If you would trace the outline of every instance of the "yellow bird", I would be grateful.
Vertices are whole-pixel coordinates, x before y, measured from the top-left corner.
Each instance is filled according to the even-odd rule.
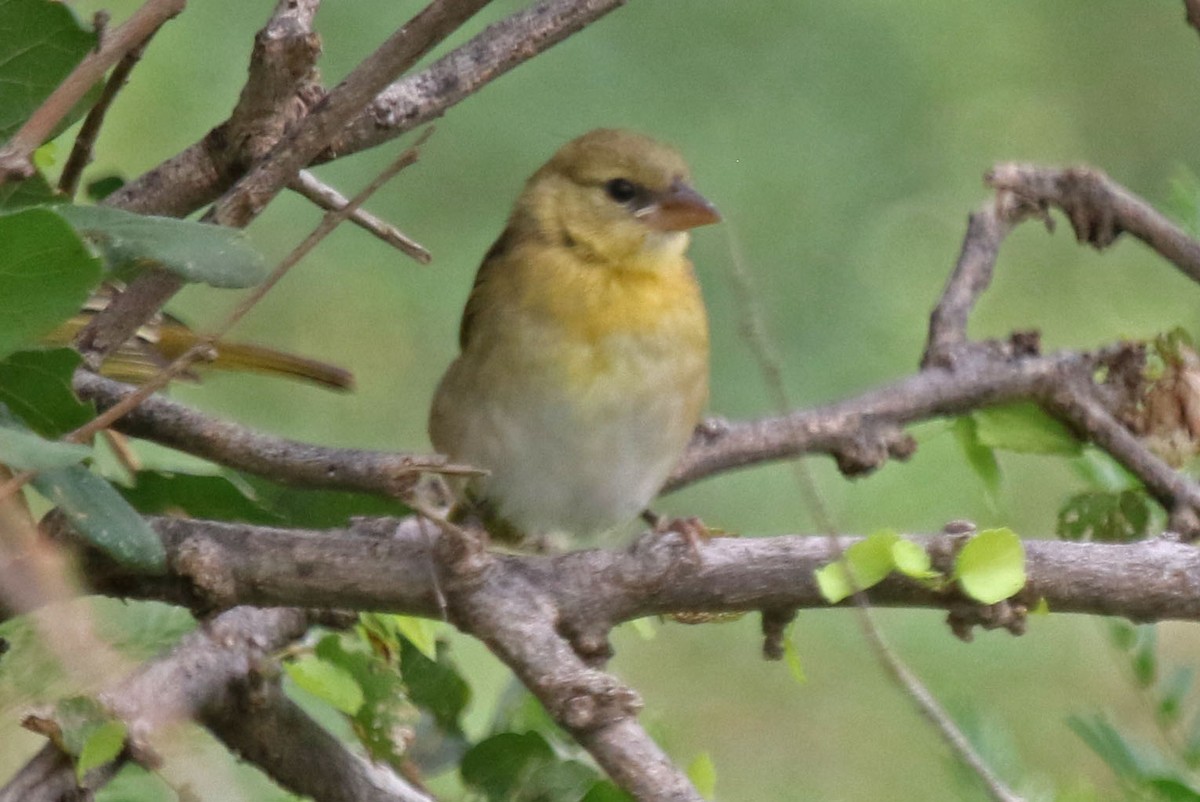
[[[720,221],[716,208],[690,186],[687,164],[673,148],[624,130],[599,129],[566,143],[524,186],[503,233],[484,257],[462,317],[459,355],[442,378],[432,403],[429,431],[433,446],[454,460],[488,470],[489,474],[469,480],[463,498],[500,537],[531,537],[560,533],[584,538],[632,521],[658,493],[690,438],[708,399],[709,349],[706,311],[687,250],[692,228]]]

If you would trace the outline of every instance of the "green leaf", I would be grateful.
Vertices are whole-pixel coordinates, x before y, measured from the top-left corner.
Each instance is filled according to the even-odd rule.
[[[924,547],[913,541],[901,538],[893,543],[891,549],[892,562],[896,570],[906,576],[917,579],[931,579],[939,577],[940,573],[932,569],[930,556]]]
[[[82,27],[73,12],[65,4],[46,0],[0,0],[0,141],[6,141],[97,43],[95,34]],[[59,130],[65,129],[79,115],[75,112],[60,124]]]
[[[127,732],[124,724],[93,698],[78,696],[61,699],[54,708],[53,722],[58,731],[55,741],[63,750],[76,758],[76,777],[81,781],[89,770],[107,763],[116,758],[123,748]]]
[[[969,416],[963,416],[956,419],[950,429],[963,451],[968,463],[978,477],[983,483],[988,493],[994,497],[999,491],[1001,480],[1001,471],[993,448],[984,445],[980,442],[977,421]]]
[[[1127,620],[1114,618],[1109,620],[1108,628],[1110,640],[1116,648],[1126,651],[1132,650],[1136,645],[1138,638],[1138,629]]]
[[[807,679],[798,650],[790,637],[784,638],[784,661],[793,679],[799,684],[805,684]]]
[[[200,475],[154,471],[139,471],[134,478],[134,487],[120,488],[121,495],[142,514],[178,514],[181,510],[192,517],[270,525],[278,525],[284,522],[283,517],[272,512],[257,501],[235,474],[221,475]]]
[[[471,699],[471,689],[449,658],[447,649],[444,644],[437,651],[436,658],[432,660],[407,640],[401,647],[401,675],[412,702],[430,713],[440,728],[451,733],[462,733],[461,719]]]
[[[1157,707],[1157,713],[1161,722],[1170,727],[1180,720],[1184,701],[1191,689],[1195,678],[1195,669],[1191,666],[1179,666],[1162,685]]]
[[[310,655],[306,655],[296,660],[285,663],[284,668],[292,680],[300,687],[327,702],[336,709],[350,716],[356,715],[364,703],[364,694],[353,675],[342,667]]]
[[[127,731],[126,725],[121,720],[111,719],[93,729],[84,741],[76,763],[76,777],[81,784],[87,772],[94,768],[104,765],[116,759],[124,748]]]
[[[1100,714],[1087,717],[1069,715],[1067,721],[1068,727],[1096,753],[1114,773],[1125,779],[1136,780],[1144,776],[1146,767],[1142,757],[1131,743]]]
[[[315,650],[316,656],[347,671],[362,690],[363,702],[351,720],[355,733],[374,759],[397,765],[403,756],[420,715],[412,703],[392,656],[379,653],[356,632],[328,635],[319,641]]]
[[[655,640],[658,630],[655,619],[648,617],[636,618],[625,623],[644,641]]]
[[[464,784],[485,794],[489,800],[516,800],[516,791],[554,762],[554,755],[552,749],[543,737],[535,733],[502,733],[486,739],[475,746],[464,757],[460,766],[460,773]]]
[[[1169,802],[1200,802],[1200,792],[1183,778],[1176,776],[1153,779],[1146,784],[1157,794],[1156,798]]]
[[[398,632],[427,659],[432,661],[437,659],[437,644],[434,622],[410,616],[398,615],[388,616]]]
[[[1143,625],[1138,627],[1138,641],[1131,658],[1131,666],[1135,679],[1141,687],[1148,688],[1154,684],[1158,675],[1157,648],[1157,628],[1153,625]]]
[[[269,272],[263,256],[252,248],[242,231],[230,228],[171,218],[141,215],[110,207],[63,205],[53,208],[103,254],[111,269],[120,271],[150,265],[159,266],[176,274],[187,281],[203,283],[222,288],[246,288],[260,283]]]
[[[842,559],[814,571],[819,589],[825,599],[831,603],[837,603],[852,595],[857,590],[866,590],[883,580],[895,567],[892,548],[901,538],[893,530],[880,530],[846,548]]]
[[[608,780],[603,780],[592,785],[587,794],[579,802],[637,802],[632,797]]]
[[[1118,492],[1090,491],[1077,494],[1069,498],[1060,509],[1057,517],[1056,532],[1062,539],[1104,542],[1128,542],[1141,539],[1147,536],[1151,519],[1150,501],[1146,493],[1139,489],[1129,489]]]
[[[72,375],[81,360],[78,353],[68,348],[16,352],[0,361],[0,402],[38,434],[55,440],[93,418],[94,408],[77,400],[71,388]]]
[[[42,173],[38,172],[29,178],[19,182],[10,182],[0,185],[0,212],[6,213],[28,207],[45,205],[61,202],[65,199],[48,183]]]
[[[23,346],[29,346],[80,309],[101,277],[100,263],[92,256],[71,227],[50,210],[35,208],[0,216],[0,296],[4,304],[4,315],[0,317],[0,359]]]
[[[1024,567],[1024,550],[1019,537],[1007,528],[983,530],[966,542],[956,558],[955,576],[962,590],[969,596],[984,604],[993,604],[1012,596],[1024,586],[1026,579]]]
[[[160,573],[166,568],[165,552],[159,538],[146,522],[107,481],[80,466],[41,471],[32,481],[33,486],[53,504],[62,510],[75,528],[83,537],[121,563],[149,573]]]
[[[1029,401],[987,408],[973,413],[978,441],[983,446],[1023,453],[1068,455],[1076,456],[1082,452],[1082,443],[1060,422],[1049,415],[1037,405]]]
[[[91,448],[79,444],[59,442],[45,439],[23,427],[16,427],[14,418],[7,416],[4,406],[0,406],[0,462],[16,470],[36,470],[60,468],[76,464],[91,456]]]
[[[855,593],[856,587],[844,562],[839,560],[818,568],[814,573],[821,595],[831,604],[836,604],[851,596]]]
[[[345,525],[353,516],[402,516],[411,512],[402,502],[371,494],[342,491],[302,489],[288,487],[251,475],[241,475],[240,483],[251,489],[253,497],[262,508],[278,517],[278,521],[289,526],[308,528],[327,528]]]
[[[717,778],[716,769],[711,757],[707,752],[701,752],[689,765],[687,769],[687,775],[699,794],[706,799],[713,799],[715,795],[715,787]]]

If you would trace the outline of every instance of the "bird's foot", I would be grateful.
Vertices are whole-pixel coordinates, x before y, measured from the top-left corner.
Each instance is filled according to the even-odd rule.
[[[647,509],[643,514],[643,518],[652,526],[653,533],[660,536],[673,533],[681,536],[687,545],[691,556],[695,562],[701,562],[701,547],[704,542],[724,534],[721,530],[708,528],[700,518],[695,516],[679,517],[660,516]]]

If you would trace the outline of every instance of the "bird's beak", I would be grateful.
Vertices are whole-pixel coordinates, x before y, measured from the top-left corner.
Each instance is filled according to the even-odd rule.
[[[666,192],[660,195],[648,209],[644,221],[653,228],[663,231],[682,231],[705,225],[711,224],[721,221],[721,216],[715,206],[687,184],[677,180]]]

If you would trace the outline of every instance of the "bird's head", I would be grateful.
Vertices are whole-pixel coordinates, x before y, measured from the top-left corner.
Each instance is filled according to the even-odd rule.
[[[716,208],[691,187],[688,166],[674,149],[641,135],[622,130],[599,128],[565,144],[529,181],[517,205],[514,220],[535,226],[542,236],[578,249],[586,259],[636,265],[669,254],[682,254],[688,245],[688,230],[721,220]]]

